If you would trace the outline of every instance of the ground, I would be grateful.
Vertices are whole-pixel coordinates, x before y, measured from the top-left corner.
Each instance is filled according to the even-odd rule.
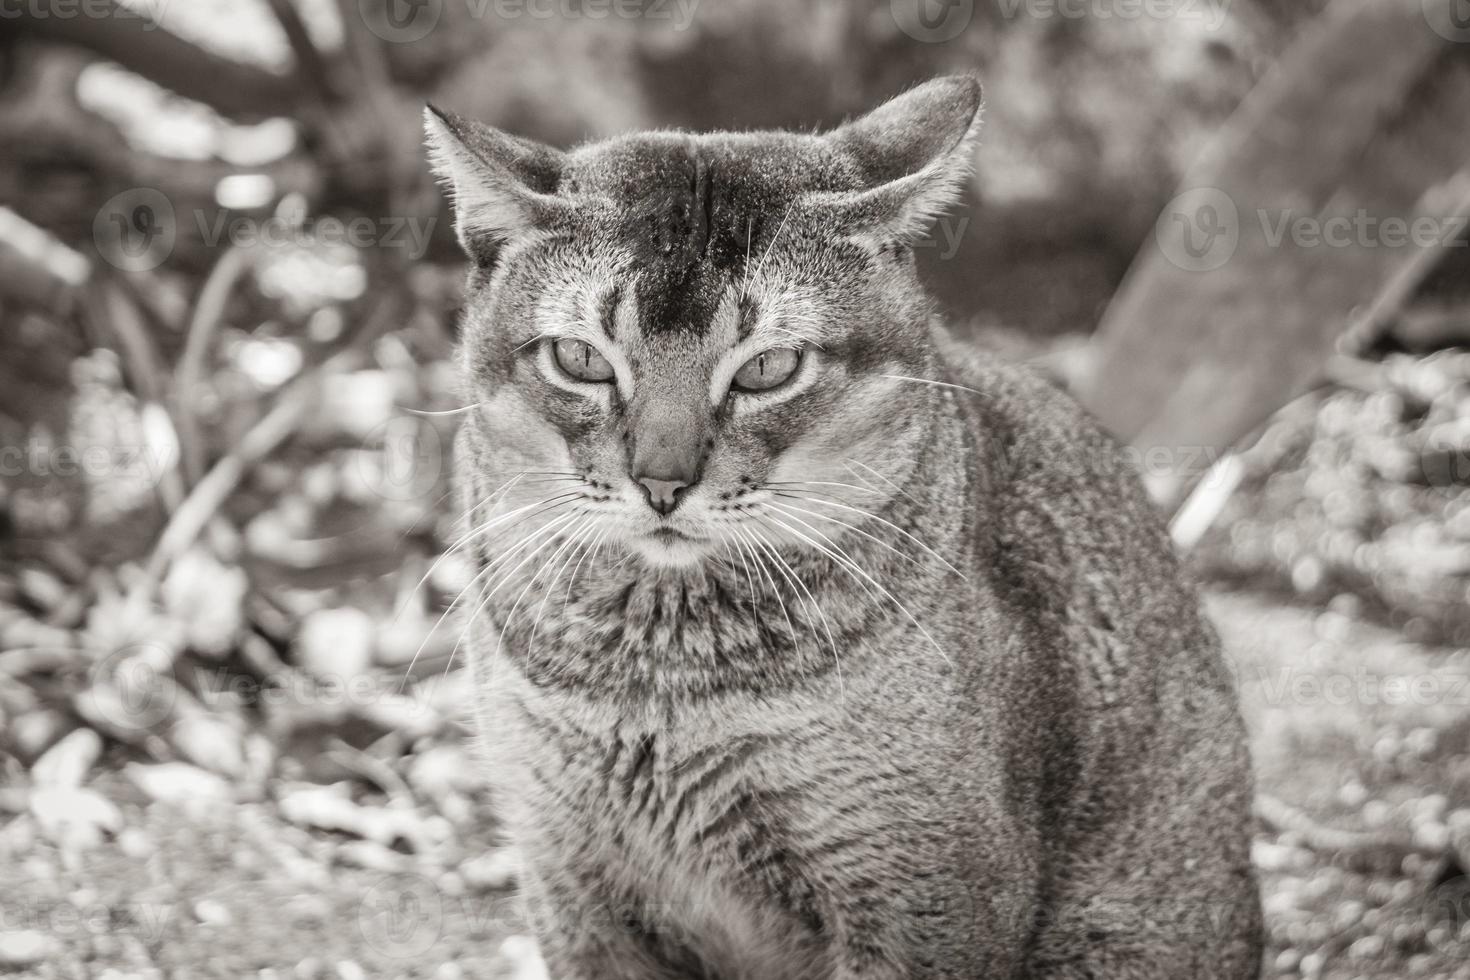
[[[185,783],[175,792],[144,793],[124,772],[112,772],[91,784],[120,807],[123,825],[95,846],[67,853],[33,831],[33,816],[12,816],[0,834],[0,904],[6,936],[31,930],[45,937],[50,954],[44,963],[15,967],[15,975],[40,978],[127,977],[510,978],[523,968],[501,952],[501,940],[520,931],[506,884],[514,871],[497,845],[486,800],[471,785],[449,820],[430,802],[429,777],[412,780],[417,805],[368,794],[366,806],[413,811],[402,839],[378,835],[385,845],[313,825],[334,823],[288,787],[242,803]],[[1262,795],[1311,821],[1294,830],[1264,826],[1255,846],[1270,936],[1264,977],[1470,977],[1470,885],[1453,859],[1432,857],[1451,838],[1470,839],[1470,652],[1415,644],[1398,632],[1339,612],[1291,605],[1273,597],[1235,592],[1210,594],[1207,608],[1221,631],[1241,689]],[[1351,838],[1353,849],[1328,854],[1313,849],[1336,829],[1380,836]],[[430,844],[408,846],[421,831]]]

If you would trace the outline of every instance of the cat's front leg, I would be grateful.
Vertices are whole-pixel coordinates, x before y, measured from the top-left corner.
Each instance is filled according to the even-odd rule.
[[[522,886],[522,897],[530,926],[537,938],[550,980],[690,980],[694,975],[675,966],[660,951],[659,938],[631,915],[628,903],[598,900],[588,895],[578,883],[552,875],[539,876],[528,874]]]

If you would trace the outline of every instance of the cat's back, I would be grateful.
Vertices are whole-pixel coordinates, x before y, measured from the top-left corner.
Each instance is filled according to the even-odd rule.
[[[1025,569],[1026,577],[1047,585],[1031,596],[1041,611],[1056,612],[1067,598],[1091,592],[1096,602],[1118,603],[1120,613],[1175,615],[1196,606],[1195,594],[1182,577],[1161,515],[1144,490],[1139,471],[1140,456],[1109,435],[1071,396],[1033,369],[970,350],[951,342],[943,350],[954,384],[969,390],[959,396],[969,416],[976,449],[969,462],[978,488],[976,527],[996,550],[995,559]]]

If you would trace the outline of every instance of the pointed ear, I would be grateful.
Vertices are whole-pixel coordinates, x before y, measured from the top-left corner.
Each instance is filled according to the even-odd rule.
[[[933,223],[959,201],[972,170],[983,102],[981,85],[974,76],[960,75],[935,79],[897,97],[867,115],[832,132],[825,138],[858,168],[868,189],[825,196],[835,205],[846,230],[911,244],[925,237]]]
[[[544,229],[571,209],[570,201],[556,194],[566,168],[566,156],[552,147],[519,138],[430,105],[425,110],[426,139],[431,166],[453,199],[458,237],[467,254],[482,266],[491,267],[506,244],[518,238]]]

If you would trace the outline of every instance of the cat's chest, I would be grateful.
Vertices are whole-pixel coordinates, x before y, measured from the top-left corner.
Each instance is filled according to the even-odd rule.
[[[539,864],[572,868],[583,885],[599,892],[599,902],[615,906],[657,942],[671,942],[698,955],[723,980],[821,977],[822,927],[811,897],[794,868],[785,866],[791,814],[804,804],[781,774],[790,748],[780,736],[672,728],[655,731],[621,729],[597,734],[549,731],[547,721],[523,720],[539,729],[519,744],[517,791],[526,804],[521,814],[528,846],[545,849],[531,858]]]

